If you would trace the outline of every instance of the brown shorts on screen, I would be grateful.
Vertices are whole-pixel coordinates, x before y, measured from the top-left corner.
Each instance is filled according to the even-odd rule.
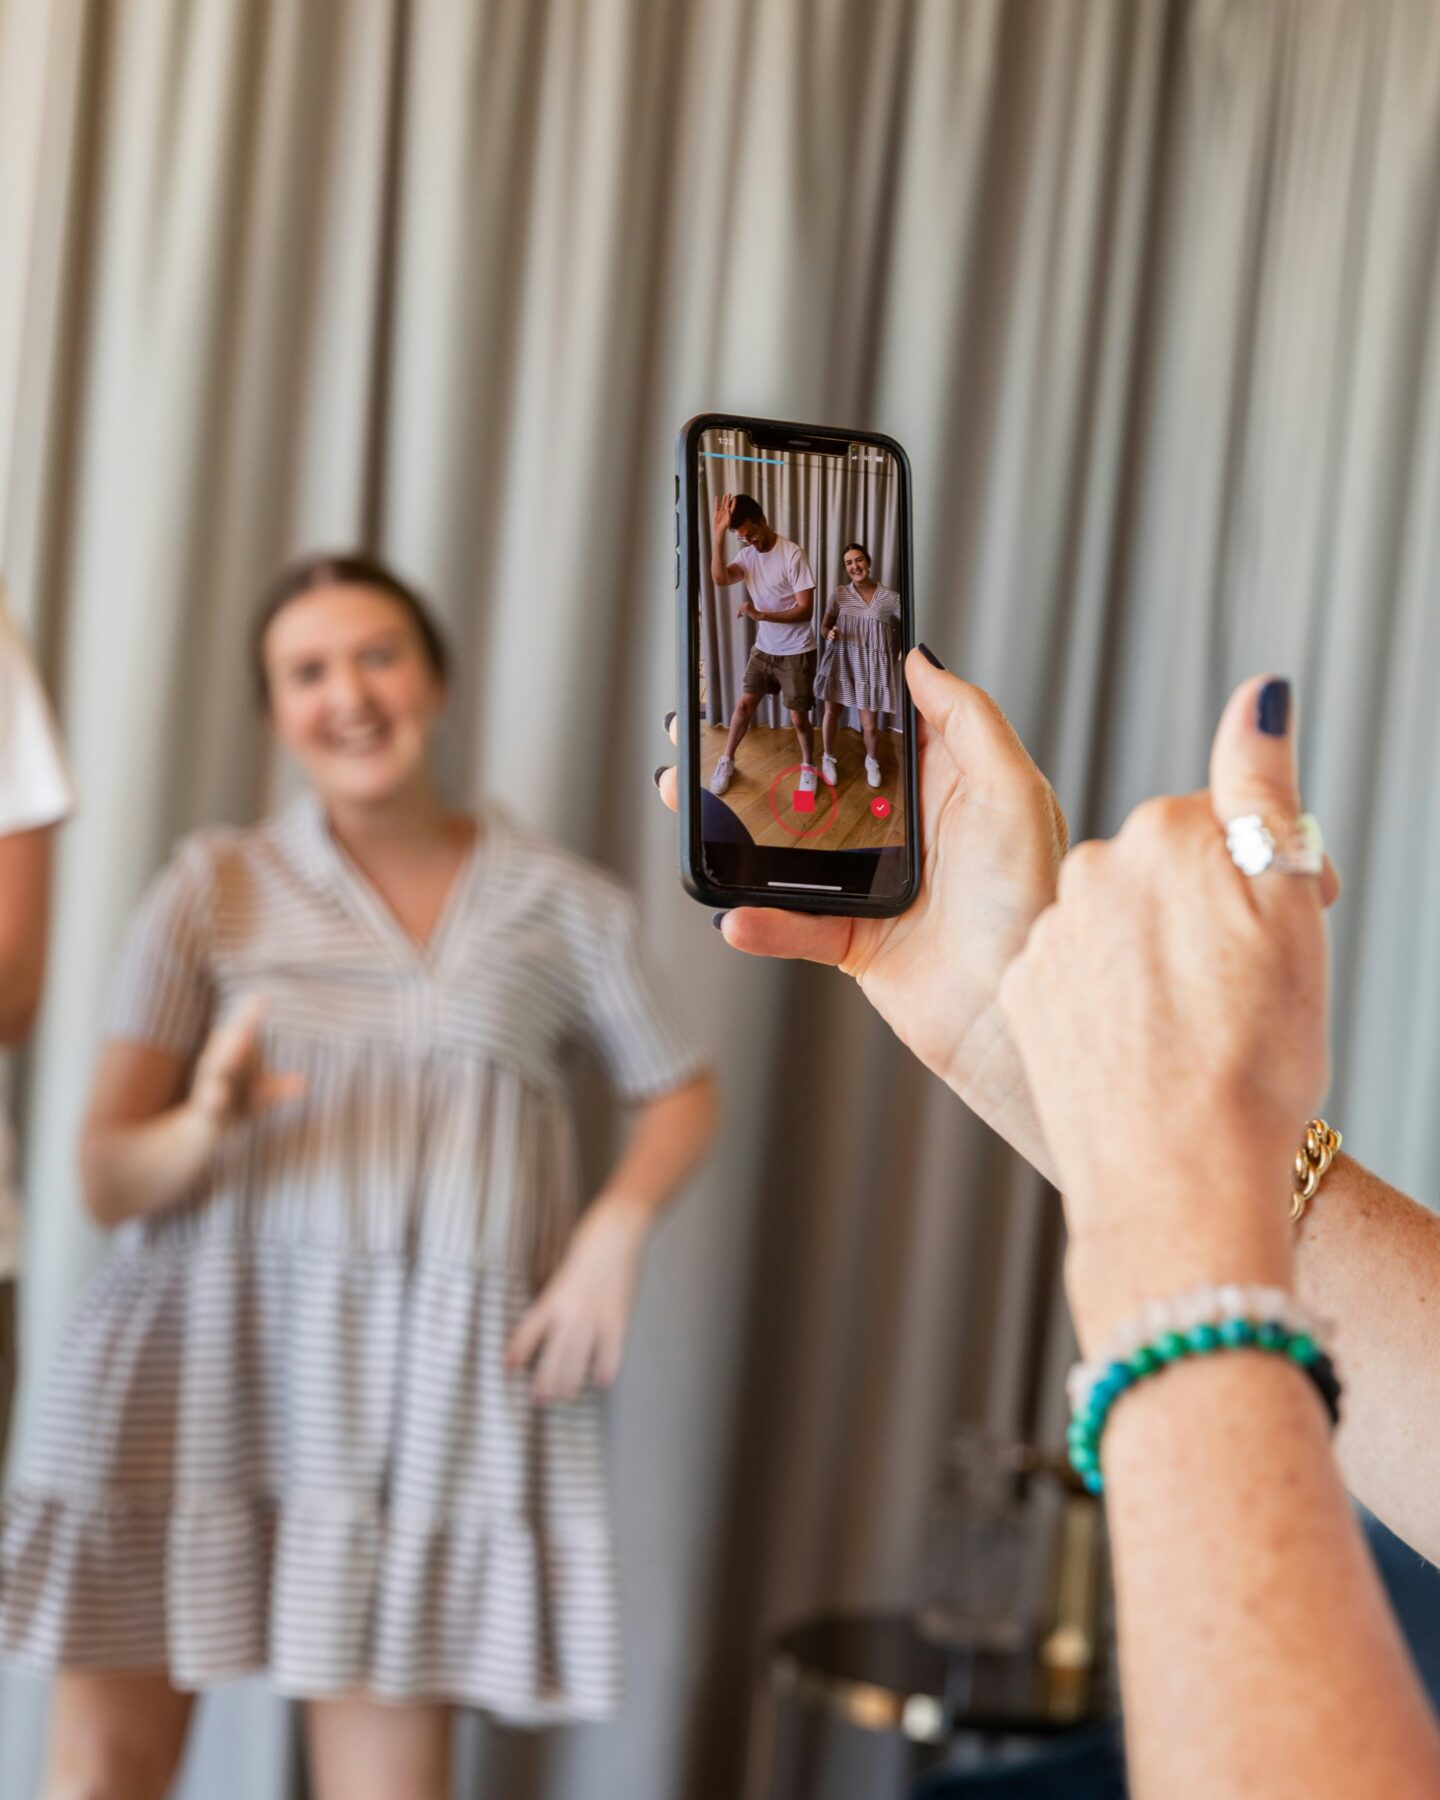
[[[787,655],[772,655],[755,648],[751,653],[743,675],[742,691],[748,694],[768,695],[779,691],[785,708],[808,714],[814,705],[814,683],[818,653],[813,650]]]

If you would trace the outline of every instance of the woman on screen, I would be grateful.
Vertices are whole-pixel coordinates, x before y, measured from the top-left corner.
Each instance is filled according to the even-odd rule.
[[[824,703],[821,774],[828,786],[838,785],[835,733],[843,708],[858,709],[865,751],[865,775],[870,788],[880,788],[883,778],[878,756],[878,714],[899,714],[901,703],[900,646],[902,613],[900,595],[872,578],[870,553],[859,542],[847,544],[843,559],[848,580],[832,592],[822,620],[823,647],[815,679],[815,699]]]

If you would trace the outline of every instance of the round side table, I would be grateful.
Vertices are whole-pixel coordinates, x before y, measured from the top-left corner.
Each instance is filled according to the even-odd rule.
[[[919,1776],[960,1738],[974,1738],[980,1755],[1003,1740],[1040,1740],[1090,1725],[1109,1715],[1108,1697],[1094,1675],[1045,1666],[1035,1652],[946,1651],[921,1635],[910,1613],[872,1612],[821,1616],[785,1630],[772,1643],[756,1707],[746,1785],[747,1800],[822,1800],[822,1751],[817,1744],[825,1728],[891,1735],[897,1741],[896,1764],[905,1766],[905,1781]]]

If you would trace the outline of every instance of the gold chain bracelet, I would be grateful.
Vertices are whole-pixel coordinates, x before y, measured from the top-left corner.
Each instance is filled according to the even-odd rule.
[[[1316,1117],[1308,1122],[1303,1143],[1296,1153],[1294,1163],[1294,1180],[1290,1215],[1292,1222],[1298,1223],[1341,1147],[1342,1136],[1322,1118]]]

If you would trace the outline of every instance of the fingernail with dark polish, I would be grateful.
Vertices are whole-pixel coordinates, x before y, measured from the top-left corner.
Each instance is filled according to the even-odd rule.
[[[653,780],[658,789],[662,777],[669,765],[658,765],[653,773]]]
[[[718,910],[712,914],[712,924],[715,929],[723,931],[723,922],[726,915],[725,910]]]
[[[666,714],[663,723],[663,729],[668,733],[677,716],[676,712],[673,710]]]
[[[920,643],[917,647],[928,662],[936,669],[944,671],[945,666],[939,657],[924,643]]]
[[[1267,735],[1282,737],[1286,734],[1289,716],[1291,687],[1288,679],[1276,678],[1266,682],[1259,691],[1257,707],[1257,724],[1260,731]]]

